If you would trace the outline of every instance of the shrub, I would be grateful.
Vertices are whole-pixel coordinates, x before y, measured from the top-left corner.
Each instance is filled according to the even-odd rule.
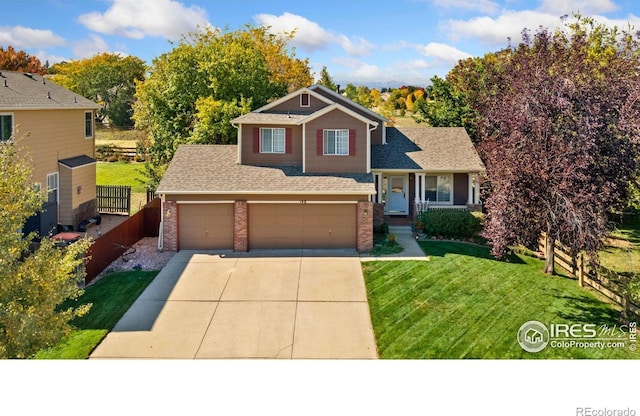
[[[449,237],[468,238],[472,237],[480,231],[482,224],[482,214],[463,211],[443,209],[444,210],[429,210],[420,214],[418,221],[424,223],[424,232],[429,235]]]
[[[387,235],[389,232],[389,227],[387,223],[383,223],[381,224],[373,227],[373,232],[374,234],[383,235]]]

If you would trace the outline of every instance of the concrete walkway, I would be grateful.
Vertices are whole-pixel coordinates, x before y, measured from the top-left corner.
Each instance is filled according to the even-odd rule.
[[[414,238],[411,226],[389,226],[389,234],[396,234],[398,244],[402,246],[405,249],[399,253],[380,256],[375,256],[367,254],[362,254],[360,258],[363,261],[399,260],[419,260],[428,261],[428,258]]]
[[[191,359],[236,358],[371,359],[377,356],[363,276],[358,255],[352,250],[279,250],[275,251],[253,251],[249,253],[180,251],[156,277],[92,354],[90,358],[170,358]]]

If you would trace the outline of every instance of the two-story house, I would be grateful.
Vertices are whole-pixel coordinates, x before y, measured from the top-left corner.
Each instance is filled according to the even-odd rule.
[[[473,208],[479,203],[477,175],[485,170],[464,128],[390,128],[385,126],[385,118],[320,85],[314,85],[294,92],[263,107],[232,120],[238,131],[238,145],[183,145],[179,147],[156,191],[162,197],[162,245],[167,250],[196,249],[232,249],[238,251],[275,248],[353,248],[367,252],[372,249],[374,216],[381,223],[384,215],[412,216],[417,206]]]
[[[96,211],[96,169],[94,155],[94,113],[99,108],[97,104],[70,91],[39,75],[1,70],[0,75],[0,140],[16,139],[18,147],[31,159],[33,182],[47,193],[47,200],[42,211],[26,222],[23,232],[37,231],[41,237],[58,231],[59,226],[77,227],[80,222],[95,215]]]

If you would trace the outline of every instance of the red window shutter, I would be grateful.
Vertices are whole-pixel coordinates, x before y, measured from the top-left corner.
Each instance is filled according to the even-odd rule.
[[[254,127],[253,130],[253,152],[255,153],[259,153],[260,151],[260,130],[258,127]]]
[[[323,130],[321,129],[317,129],[317,155],[323,155],[324,151],[323,136]]]
[[[349,154],[350,156],[354,156],[356,152],[356,130],[350,128],[349,133]]]
[[[292,129],[290,128],[286,128],[285,133],[285,153],[290,154],[292,153]]]

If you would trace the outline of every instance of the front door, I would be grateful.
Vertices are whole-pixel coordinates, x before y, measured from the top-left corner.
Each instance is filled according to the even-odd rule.
[[[387,212],[392,215],[403,215],[407,214],[407,195],[405,181],[405,176],[390,176],[388,184],[389,187],[388,192],[389,197],[388,200]]]

